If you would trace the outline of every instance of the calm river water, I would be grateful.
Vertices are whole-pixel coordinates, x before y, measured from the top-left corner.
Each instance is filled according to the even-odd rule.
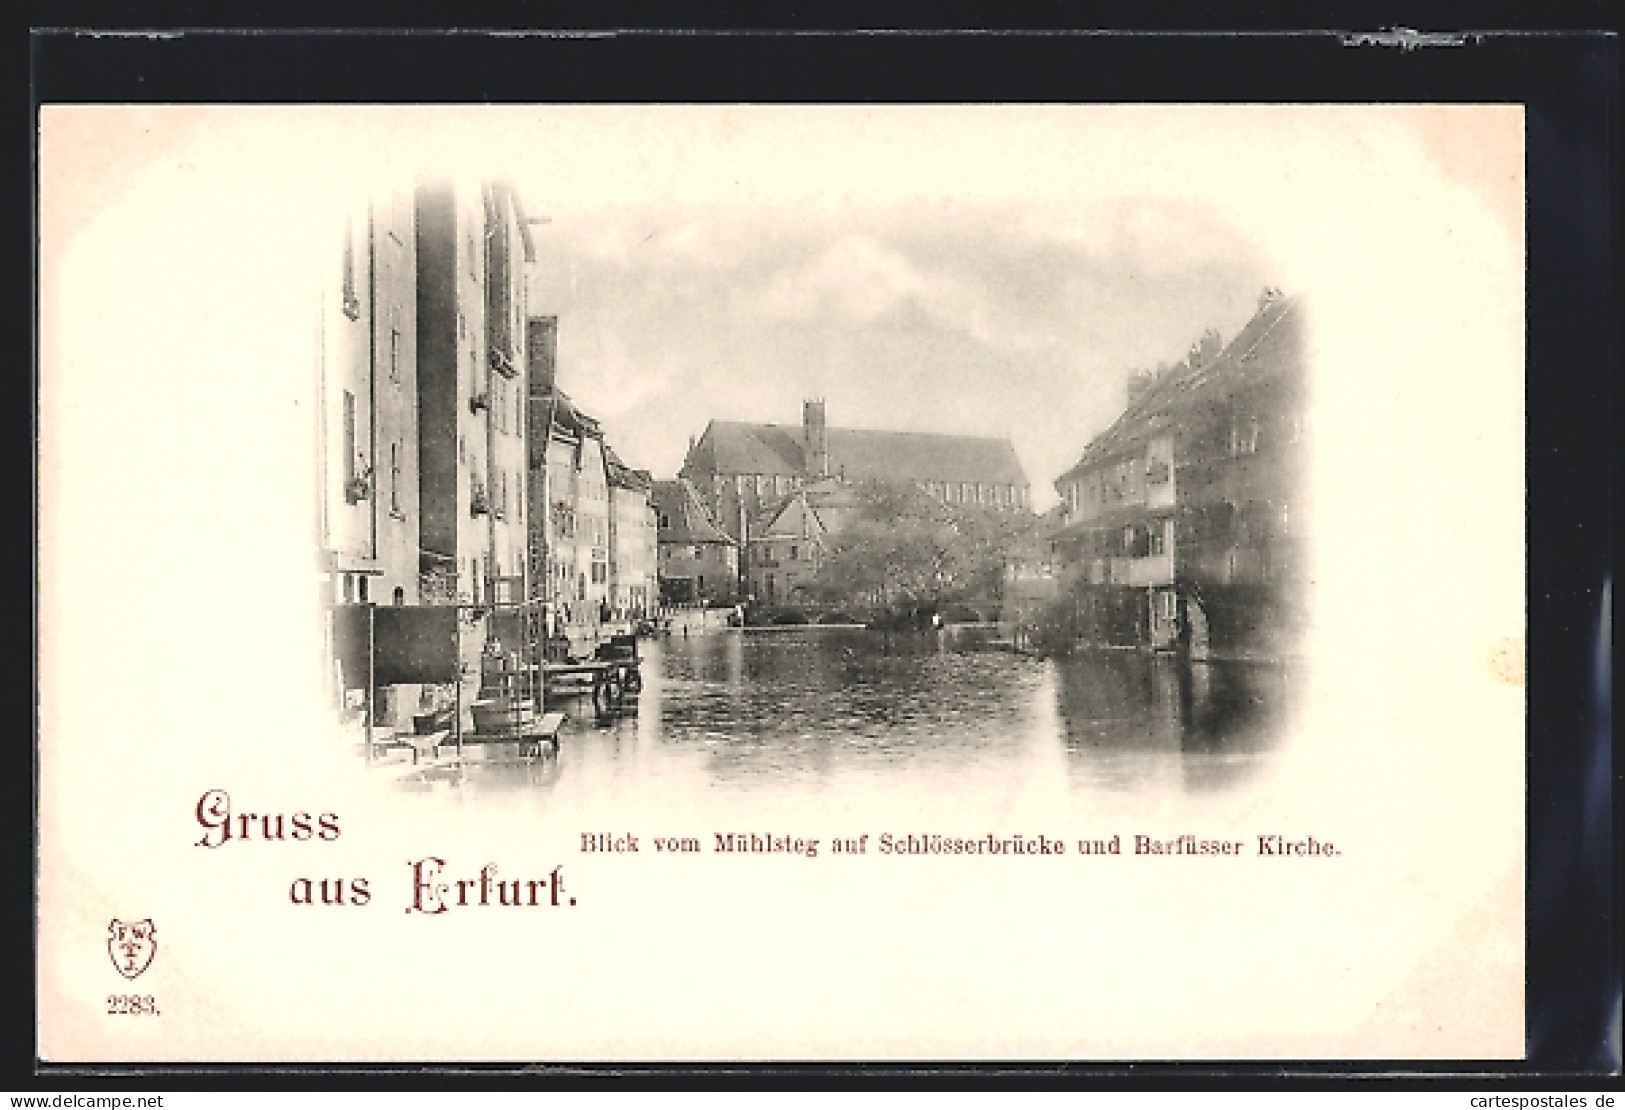
[[[1277,666],[1189,662],[1132,652],[1094,652],[1048,662],[989,647],[974,628],[931,634],[887,634],[857,628],[736,630],[642,642],[644,689],[634,709],[612,719],[597,718],[587,697],[558,702],[569,714],[558,758],[530,768],[487,768],[467,784],[476,792],[528,791],[581,796],[648,789],[706,789],[725,793],[886,791],[893,786],[949,793],[961,789],[982,792],[1040,779],[1074,792],[1117,795],[1154,790],[1212,794],[1244,787],[1273,756],[1288,729],[1288,676]]]

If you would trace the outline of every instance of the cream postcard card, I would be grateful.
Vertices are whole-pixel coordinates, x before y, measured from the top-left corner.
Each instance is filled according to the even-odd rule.
[[[1518,107],[1193,105],[223,107],[45,106],[40,115],[38,1034],[46,1061],[526,1061],[1502,1059],[1524,1055],[1523,114]]]

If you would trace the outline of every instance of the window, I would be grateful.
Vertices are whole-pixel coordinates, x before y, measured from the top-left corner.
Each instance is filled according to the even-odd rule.
[[[789,549],[789,559],[793,561],[798,559],[798,549],[797,545],[791,545]]]
[[[1244,420],[1238,419],[1232,424],[1230,450],[1232,456],[1255,453],[1258,447],[1259,423],[1257,416],[1253,415]]]
[[[362,603],[369,603],[369,580],[365,575],[357,576],[358,601]]]
[[[391,477],[390,500],[390,507],[392,512],[397,514],[401,512],[399,495],[400,477],[400,444],[391,442],[390,449],[390,471]]]
[[[1169,531],[1167,527],[1172,522],[1160,522],[1152,525],[1150,529],[1149,542],[1149,554],[1155,556],[1166,554]]]
[[[342,394],[343,441],[345,454],[345,477],[347,481],[352,481],[358,477],[358,465],[359,459],[356,423],[356,398],[352,392],[345,390]]]

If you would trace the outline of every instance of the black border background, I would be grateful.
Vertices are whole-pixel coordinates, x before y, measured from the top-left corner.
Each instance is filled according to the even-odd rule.
[[[1611,581],[1620,453],[1613,441],[1618,358],[1618,38],[1547,30],[1468,34],[1455,46],[1354,45],[1336,33],[1032,33],[1078,14],[1056,2],[1000,11],[1003,22],[1022,16],[1027,32],[819,32],[807,18],[754,32],[613,31],[615,9],[592,9],[596,25],[550,8],[548,24],[580,31],[507,37],[467,32],[211,31],[162,36],[34,31],[29,38],[30,152],[41,102],[959,102],[963,101],[1494,102],[1528,106],[1528,531],[1529,545],[1528,1060],[1496,1062],[1335,1061],[1177,1065],[1159,1063],[677,1066],[220,1068],[60,1067],[36,1062],[32,989],[7,991],[4,1088],[54,1091],[520,1087],[791,1088],[813,1085],[875,1088],[1012,1087],[1319,1089],[1395,1082],[1558,1090],[1619,1086],[1620,936],[1614,814],[1619,782],[1612,754]],[[4,775],[8,891],[33,890],[32,776]],[[33,897],[5,899],[6,953],[34,955]],[[1528,12],[1479,6],[1471,26],[1531,27]],[[689,28],[739,26],[743,11],[719,7],[690,12]],[[170,5],[167,20],[145,19],[146,27],[209,24],[194,6]],[[1373,10],[1346,25],[1373,30],[1408,23]],[[1582,8],[1583,26],[1602,27],[1601,6]],[[870,6],[869,27],[901,25]],[[843,12],[839,6],[819,12],[824,28]],[[1267,27],[1265,10],[1240,13]]]

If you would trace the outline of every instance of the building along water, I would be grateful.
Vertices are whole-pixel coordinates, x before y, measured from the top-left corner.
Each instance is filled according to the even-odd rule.
[[[1131,375],[1127,407],[1114,423],[1087,445],[1078,463],[1055,481],[1064,504],[1060,526],[1052,535],[1067,635],[1088,644],[1188,650],[1193,657],[1284,658],[1298,653],[1308,620],[1304,535],[1307,385],[1303,345],[1303,312],[1299,302],[1267,289],[1254,316],[1227,347],[1211,330],[1195,345],[1184,362],[1160,373]]]
[[[342,232],[320,277],[318,372],[318,517],[324,621],[324,658],[332,662],[328,690],[333,701],[366,685],[366,675],[352,662],[348,674],[336,648],[335,606],[372,603],[415,604],[419,599],[418,534],[419,526],[415,218],[411,192],[401,189],[354,198],[342,211]],[[380,703],[380,710],[391,713],[418,693],[404,690]]]
[[[332,253],[322,279],[319,315],[319,525],[326,603],[418,601],[418,507],[415,223],[410,192],[398,191],[355,200],[344,211],[342,242]]]
[[[658,518],[658,576],[662,604],[734,603],[739,599],[738,545],[734,539],[716,523],[691,481],[681,478],[653,483],[653,500]]]
[[[851,487],[832,478],[824,478],[802,485],[794,494],[763,510],[748,546],[745,572],[747,596],[768,606],[807,601],[807,588],[817,578],[830,543],[861,509],[861,501]]]
[[[525,442],[525,268],[536,261],[529,226],[514,192],[497,184],[474,188],[446,183],[419,187],[417,199],[420,490],[422,502],[420,555],[425,601],[459,600],[472,604],[523,601],[526,567]]]
[[[1030,504],[1030,486],[1009,438],[827,427],[825,401],[805,401],[801,427],[711,420],[686,457],[679,475],[693,483],[718,525],[748,543],[750,525],[805,485],[830,477],[849,484],[874,480],[914,483],[948,503],[1024,508]]]
[[[658,606],[658,531],[655,510],[651,502],[653,480],[650,472],[629,467],[611,448],[606,446],[605,457],[610,503],[610,562],[609,569],[611,618],[619,622],[634,622],[648,618]]]
[[[528,350],[530,438],[528,476],[531,507],[529,544],[532,560],[532,596],[543,602],[547,635],[573,655],[588,654],[607,631],[626,630],[626,623],[645,615],[657,603],[655,518],[650,504],[651,474],[629,467],[606,442],[601,423],[583,411],[557,383],[557,317],[534,317],[530,322]]]
[[[744,557],[742,589],[756,599],[788,598],[794,586],[809,578],[823,539],[837,530],[842,490],[869,481],[912,484],[948,504],[1026,510],[1030,505],[1030,486],[1009,438],[828,427],[825,401],[805,400],[800,427],[713,420],[690,447],[679,475],[690,483],[716,526],[735,540]],[[757,558],[780,566],[757,566]]]
[[[602,429],[556,386],[557,318],[529,314],[526,278],[537,262],[532,225],[515,191],[502,183],[431,182],[356,199],[343,213],[343,233],[323,270],[317,323],[320,565],[333,698],[351,704],[368,686],[366,605],[460,606],[458,643],[466,686],[479,680],[482,654],[508,654],[533,637],[568,639],[571,654],[589,654],[612,616],[628,621],[655,603],[656,545],[650,474],[628,467],[605,445]],[[452,690],[394,684],[378,691],[373,724],[407,726],[415,709],[440,709]],[[520,602],[538,619],[520,619]]]
[[[523,320],[526,269],[536,258],[518,196],[504,185],[430,184],[382,189],[348,207],[341,244],[323,278],[319,380],[320,522],[329,655],[334,663],[334,696],[349,701],[369,683],[353,645],[341,646],[337,626],[341,607],[519,600],[525,571]],[[397,684],[379,691],[373,714],[376,725],[401,725],[416,708],[421,688]],[[465,661],[476,662],[483,638],[464,637]],[[342,639],[353,640],[356,630],[348,624]]]

